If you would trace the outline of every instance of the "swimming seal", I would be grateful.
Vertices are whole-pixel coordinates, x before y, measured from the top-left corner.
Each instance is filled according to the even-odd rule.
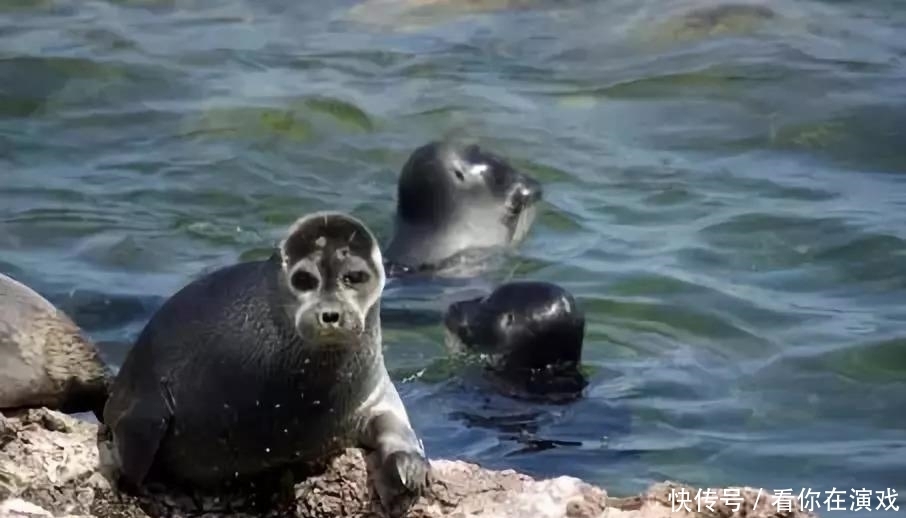
[[[101,358],[95,344],[86,337],[72,319],[31,288],[5,275],[0,274],[0,381],[0,409],[8,411],[42,406],[70,413],[91,411],[100,417],[106,396],[110,373]]]
[[[388,275],[395,276],[405,273],[423,271],[442,272],[470,259],[468,254],[487,252],[520,242],[533,224],[537,202],[542,198],[542,187],[537,180],[517,170],[501,157],[478,146],[434,141],[417,148],[403,166],[397,188],[397,203],[392,236],[385,250]]]
[[[296,220],[271,258],[224,267],[188,284],[165,302],[143,329],[116,378],[103,416],[112,433],[123,481],[133,488],[159,477],[192,488],[224,487],[233,479],[247,479],[301,465],[320,465],[345,447],[356,446],[377,451],[381,463],[379,496],[390,510],[414,500],[426,486],[429,468],[422,445],[410,425],[407,413],[384,365],[381,345],[380,296],[386,280],[379,246],[370,230],[359,220],[339,212],[317,212]]]
[[[488,296],[459,301],[450,305],[444,316],[448,348],[453,354],[474,353],[485,355],[488,369],[517,394],[555,399],[577,397],[588,383],[579,370],[581,358],[585,321],[584,314],[571,294],[557,285],[544,282],[522,281],[502,284]]]

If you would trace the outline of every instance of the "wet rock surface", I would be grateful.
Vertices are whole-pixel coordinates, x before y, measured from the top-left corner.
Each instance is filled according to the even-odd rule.
[[[385,517],[372,484],[373,463],[361,450],[351,449],[331,461],[325,472],[299,482],[268,508],[237,495],[201,496],[158,491],[135,497],[116,491],[109,444],[104,428],[48,409],[35,409],[12,416],[0,417],[0,517],[81,517],[116,518],[187,517],[191,516],[216,517],[290,516],[319,518],[336,517]],[[432,459],[432,481],[427,493],[413,505],[406,516],[417,518],[455,517],[620,518],[672,517],[677,518],[807,517],[816,515],[799,511],[794,500],[791,512],[777,512],[778,506],[768,503],[764,492],[757,506],[758,489],[746,488],[715,489],[713,506],[699,508],[694,498],[697,489],[668,482],[652,486],[644,494],[628,498],[609,498],[605,490],[568,476],[539,480],[511,470],[491,471],[463,461]],[[693,500],[681,505],[670,498],[684,489]]]

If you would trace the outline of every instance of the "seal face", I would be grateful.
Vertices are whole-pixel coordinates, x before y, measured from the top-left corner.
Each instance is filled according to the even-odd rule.
[[[453,354],[474,353],[483,355],[491,372],[518,390],[534,395],[577,394],[588,384],[579,370],[585,322],[584,314],[571,294],[557,285],[541,282],[522,281],[503,284],[488,296],[461,301],[450,305],[444,316],[448,347]]]
[[[100,416],[106,397],[110,373],[103,362],[95,345],[81,331],[71,318],[29,287],[0,273],[0,380],[0,409],[9,410],[44,406],[70,413],[91,411]]]
[[[381,256],[370,233],[358,222],[351,219],[330,218],[324,214],[320,219],[310,219],[295,224],[281,246],[281,266],[288,280],[286,285],[296,304],[292,317],[295,328],[305,344],[315,344],[319,347],[357,343],[366,325],[367,312],[377,301],[383,290],[385,279]]]
[[[134,489],[155,477],[196,488],[217,487],[240,480],[250,480],[296,466],[321,464],[345,447],[358,446],[379,450],[385,482],[377,488],[384,503],[392,508],[403,497],[418,496],[426,483],[428,464],[420,441],[412,430],[404,407],[384,367],[381,346],[379,299],[385,280],[380,250],[370,230],[361,222],[343,213],[321,212],[302,217],[291,227],[276,253],[266,260],[241,263],[218,270],[188,284],[165,302],[145,327],[117,375],[103,417],[110,428],[124,481]]]
[[[537,180],[517,170],[501,157],[474,144],[466,146],[443,142],[431,142],[416,149],[404,165],[398,183],[396,212],[392,237],[386,249],[390,274],[427,270],[442,271],[470,259],[467,255],[517,244],[523,239],[533,224],[537,204],[542,197],[542,187]]]

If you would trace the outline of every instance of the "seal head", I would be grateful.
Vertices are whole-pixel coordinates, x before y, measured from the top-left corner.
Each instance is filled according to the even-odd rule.
[[[450,305],[444,316],[448,349],[455,354],[478,354],[484,358],[490,372],[516,389],[530,395],[578,395],[588,384],[579,370],[581,358],[585,321],[584,314],[571,294],[559,286],[543,282],[522,281],[503,284],[488,296],[457,302]]]
[[[285,281],[283,285],[291,298],[284,307],[292,309],[291,319],[304,345],[309,347],[354,346],[361,343],[361,335],[366,330],[367,311],[374,306],[383,290],[385,278],[380,251],[375,245],[375,239],[362,223],[350,218],[341,218],[322,213],[298,221],[280,245],[281,268]]]
[[[537,180],[517,170],[501,157],[476,145],[460,145],[448,142],[431,142],[415,150],[404,165],[398,182],[396,211],[393,233],[386,250],[390,274],[427,270],[441,271],[468,259],[469,253],[476,254],[516,244],[523,240],[533,223],[537,204],[542,199],[542,187]]]
[[[112,433],[125,487],[135,489],[151,478],[193,488],[214,488],[322,465],[346,447],[360,446],[378,451],[382,477],[377,486],[382,501],[388,509],[398,508],[419,495],[426,485],[429,469],[422,445],[411,428],[405,410],[384,366],[381,349],[380,296],[385,280],[380,249],[370,230],[359,220],[338,212],[318,212],[298,219],[269,259],[242,263],[220,269],[190,283],[165,302],[143,330],[117,376],[103,415]]]
[[[102,360],[95,344],[87,338],[71,318],[29,287],[0,273],[0,380],[0,409],[7,410],[31,408],[43,406],[69,413],[91,411],[100,416],[107,394],[108,385],[111,374]]]

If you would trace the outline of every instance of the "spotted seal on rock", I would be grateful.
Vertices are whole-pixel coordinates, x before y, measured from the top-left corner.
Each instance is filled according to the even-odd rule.
[[[0,381],[0,410],[9,411],[28,408],[45,407],[70,413],[91,411],[100,416],[106,397],[110,373],[102,360],[95,344],[86,337],[70,317],[28,286],[4,274],[0,274]]]
[[[386,279],[380,249],[371,231],[359,220],[339,212],[317,212],[296,220],[271,258],[226,266],[188,284],[165,302],[142,331],[115,380],[103,417],[112,434],[123,483],[134,488],[150,480],[164,479],[195,488],[211,488],[297,465],[322,463],[345,447],[359,446],[379,452],[381,478],[378,491],[382,502],[391,509],[407,505],[424,490],[430,470],[422,444],[410,426],[407,413],[384,365],[381,344],[380,297]]]

